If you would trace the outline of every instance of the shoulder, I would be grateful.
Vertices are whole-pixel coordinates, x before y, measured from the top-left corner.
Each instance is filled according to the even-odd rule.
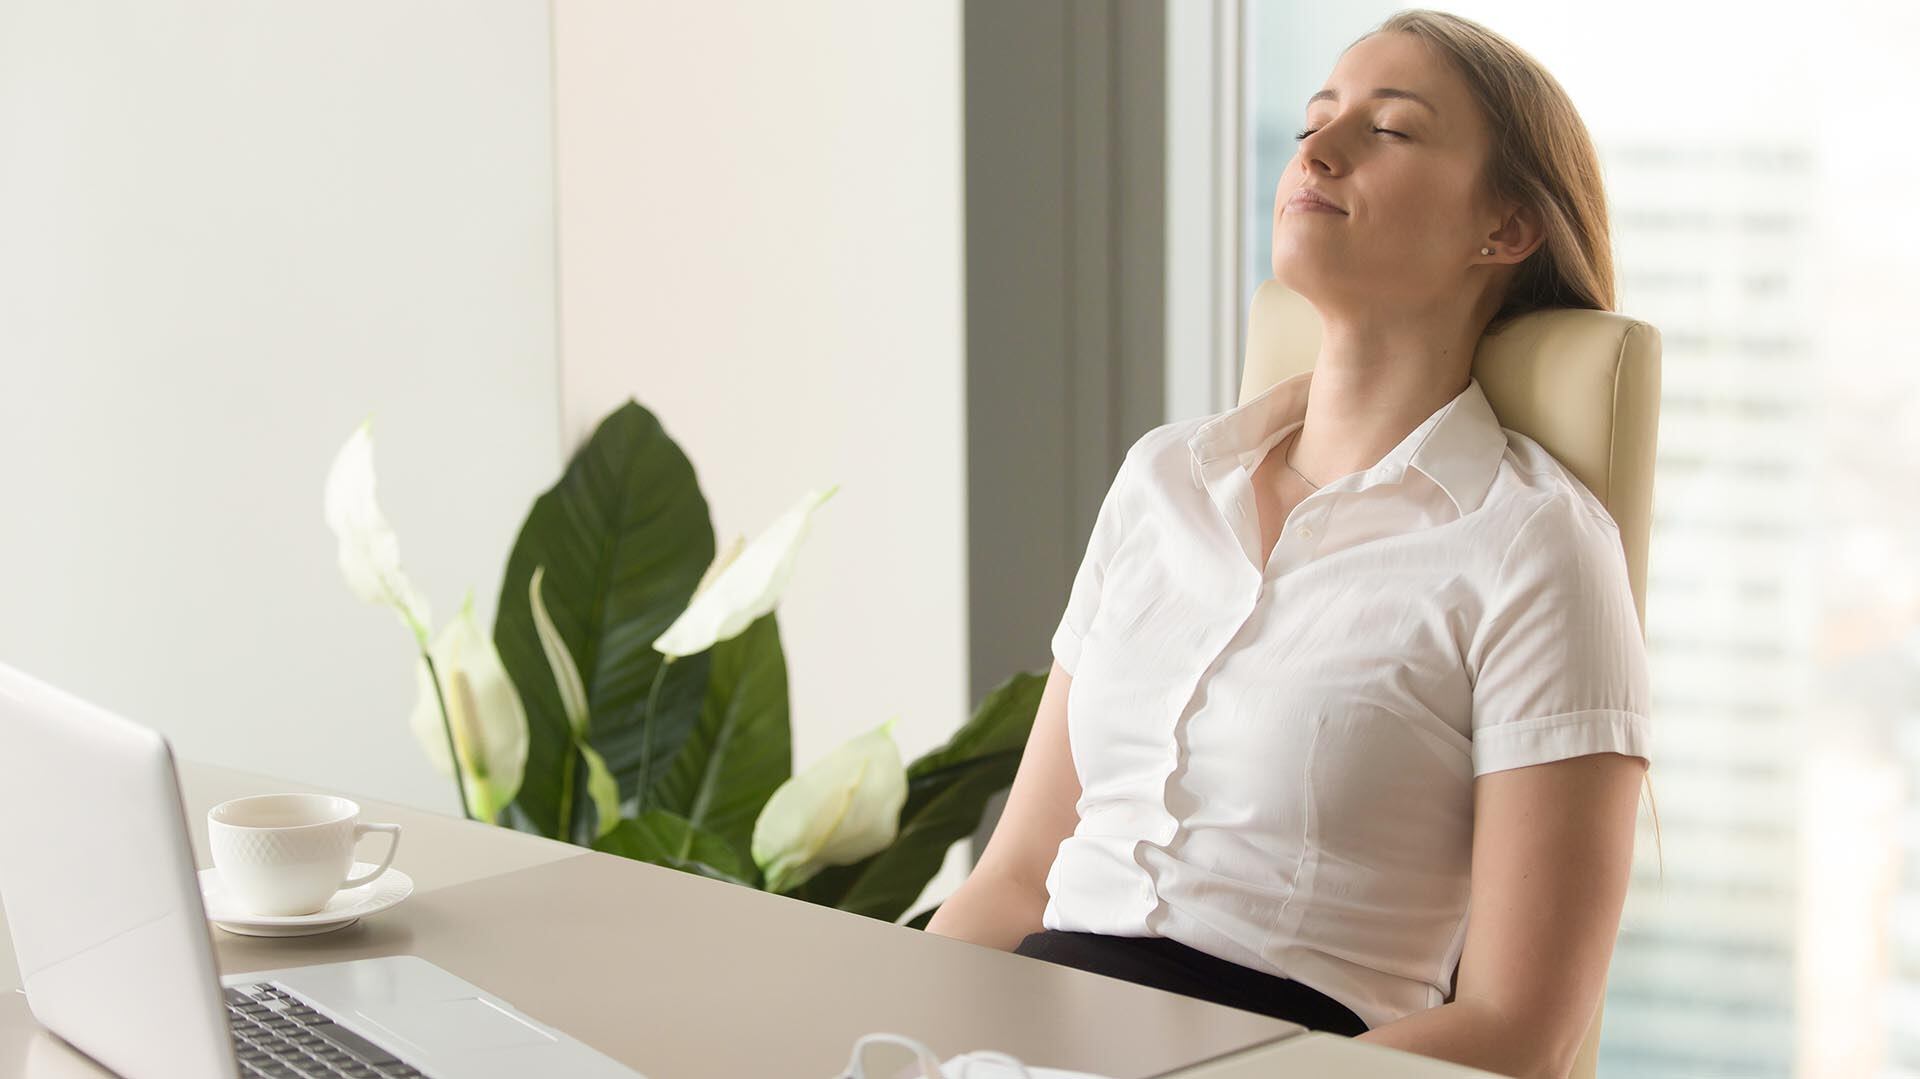
[[[1164,423],[1147,431],[1137,438],[1129,449],[1127,457],[1150,461],[1172,456],[1184,460],[1189,453],[1189,442],[1203,424],[1213,417],[1203,416]]]
[[[1511,537],[1513,547],[1530,541],[1591,542],[1617,546],[1620,542],[1617,524],[1602,501],[1575,475],[1534,440],[1518,432],[1503,428],[1508,443],[1484,506]]]
[[[1192,485],[1189,464],[1191,459],[1190,440],[1209,416],[1167,422],[1146,431],[1131,444],[1117,472],[1114,483],[1116,487],[1126,484],[1144,484],[1163,486],[1170,483],[1184,486]]]
[[[1589,604],[1604,595],[1631,603],[1625,550],[1617,524],[1602,502],[1583,483],[1535,441],[1508,430],[1508,448],[1487,502],[1483,571],[1494,609],[1515,605],[1522,607],[1543,602]]]

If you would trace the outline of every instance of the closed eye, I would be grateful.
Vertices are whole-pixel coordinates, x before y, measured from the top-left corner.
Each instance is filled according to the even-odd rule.
[[[1409,137],[1404,133],[1376,127],[1372,129],[1374,132],[1391,135],[1404,139]],[[1302,140],[1309,135],[1316,133],[1318,129],[1301,130],[1294,135],[1296,141]]]

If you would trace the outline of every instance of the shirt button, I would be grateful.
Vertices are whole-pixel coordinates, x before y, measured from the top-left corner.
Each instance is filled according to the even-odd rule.
[[[1310,527],[1302,526],[1296,530],[1298,535],[1302,538],[1312,539],[1313,532]]]

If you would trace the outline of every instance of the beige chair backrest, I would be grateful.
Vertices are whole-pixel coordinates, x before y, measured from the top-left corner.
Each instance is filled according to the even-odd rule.
[[[1610,511],[1619,529],[1636,607],[1644,635],[1646,572],[1660,385],[1660,337],[1653,325],[1617,314],[1592,310],[1552,309],[1528,313],[1480,340],[1471,369],[1502,426],[1532,438],[1577,476]],[[1251,307],[1240,399],[1243,403],[1282,379],[1310,370],[1318,351],[1321,329],[1317,312],[1302,298],[1271,279],[1259,287]],[[1590,1079],[1595,1075],[1602,1009],[1597,1009],[1571,1078]]]

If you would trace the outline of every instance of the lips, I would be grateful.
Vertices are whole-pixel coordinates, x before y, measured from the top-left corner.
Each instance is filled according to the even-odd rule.
[[[1346,211],[1312,188],[1301,188],[1296,190],[1287,203],[1286,209],[1317,212],[1346,213]]]

